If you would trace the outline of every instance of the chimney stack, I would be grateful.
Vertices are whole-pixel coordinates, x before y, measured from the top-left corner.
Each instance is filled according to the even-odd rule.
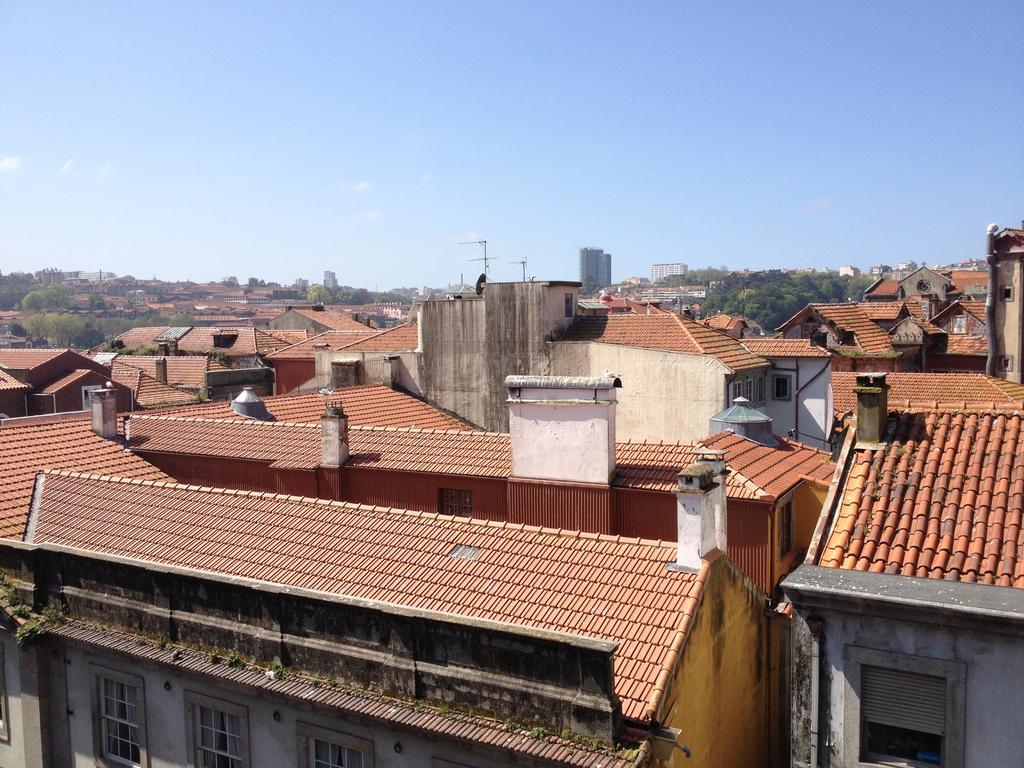
[[[341,403],[333,403],[328,405],[324,414],[321,418],[321,428],[322,450],[320,465],[324,467],[337,468],[344,464],[349,456],[348,420],[343,411]]]
[[[178,344],[177,340],[170,340],[168,343],[168,356],[177,356],[179,353],[178,348]]]
[[[167,365],[167,361],[166,357],[158,357],[155,362],[155,378],[163,384],[167,384],[168,378]]]
[[[116,391],[109,380],[104,387],[91,392],[91,425],[94,432],[105,439],[112,440],[117,437],[117,412]]]
[[[702,562],[713,552],[727,552],[726,476],[725,451],[701,448],[697,453],[698,461],[678,474],[677,507],[677,552],[676,567],[688,570],[699,570]]]
[[[568,482],[608,486],[615,472],[615,425],[616,389],[621,387],[621,380],[609,375],[604,377],[508,376],[504,381],[508,390],[509,420],[512,453],[511,477],[515,479]]]
[[[884,372],[857,374],[854,390],[857,399],[856,412],[856,440],[862,443],[881,443],[883,437],[888,416],[887,398],[889,389]]]
[[[170,350],[169,343],[165,341],[158,342],[158,354],[165,357],[170,354]]]

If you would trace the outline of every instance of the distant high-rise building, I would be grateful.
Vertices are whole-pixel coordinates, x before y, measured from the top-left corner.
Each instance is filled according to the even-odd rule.
[[[296,278],[293,284],[295,288],[303,292],[308,291],[309,285],[309,280],[304,278]]]
[[[338,282],[334,271],[324,271],[323,283],[324,287],[332,291],[336,290],[338,287]]]
[[[688,271],[688,265],[681,263],[665,263],[661,264],[654,264],[651,268],[651,281],[656,283],[666,280],[668,277],[676,275],[686,275]]]
[[[846,276],[855,277],[861,275],[861,270],[855,266],[849,265],[845,265],[838,268],[838,272],[839,276]]]
[[[611,253],[606,253],[603,249],[592,247],[584,247],[579,249],[580,269],[580,281],[583,285],[584,292],[589,292],[611,284]]]

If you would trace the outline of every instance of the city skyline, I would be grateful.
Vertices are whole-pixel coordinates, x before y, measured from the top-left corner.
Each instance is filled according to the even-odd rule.
[[[742,269],[859,266],[910,259],[942,264],[982,255],[986,224],[1012,225],[1021,220],[1024,198],[1002,166],[1020,155],[1024,103],[994,99],[1019,87],[1012,48],[993,44],[990,30],[1013,25],[1014,5],[911,4],[850,8],[804,6],[785,14],[759,5],[684,9],[666,3],[626,9],[607,4],[517,8],[450,3],[429,10],[415,5],[368,7],[312,5],[301,15],[267,5],[66,7],[56,16],[28,6],[5,6],[0,17],[10,34],[0,56],[0,266],[5,271],[52,266],[201,281],[246,271],[281,282],[331,269],[352,285],[449,283],[478,272],[460,241],[488,239],[494,280],[516,280],[523,256],[538,278],[569,278],[579,246],[595,241],[617,256],[613,280],[647,274],[651,263],[678,261]],[[582,55],[568,53],[577,38],[589,41]]]

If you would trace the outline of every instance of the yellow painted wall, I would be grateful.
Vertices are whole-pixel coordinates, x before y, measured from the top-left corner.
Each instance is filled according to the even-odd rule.
[[[664,725],[681,729],[678,743],[691,749],[692,757],[688,759],[680,749],[675,749],[669,762],[652,761],[657,765],[685,768],[763,768],[767,762],[766,699],[768,685],[765,659],[766,623],[762,597],[756,588],[722,556],[713,563],[705,583],[695,619],[691,626],[661,720]]]
[[[818,520],[823,509],[825,498],[829,489],[828,484],[803,481],[793,495],[793,513],[794,517],[793,528],[793,538],[794,548],[799,551],[806,552],[810,544]]]

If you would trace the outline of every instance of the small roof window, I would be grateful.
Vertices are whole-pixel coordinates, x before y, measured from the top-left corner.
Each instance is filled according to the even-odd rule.
[[[475,560],[481,548],[460,544],[456,544],[448,553],[450,557],[468,560]]]

